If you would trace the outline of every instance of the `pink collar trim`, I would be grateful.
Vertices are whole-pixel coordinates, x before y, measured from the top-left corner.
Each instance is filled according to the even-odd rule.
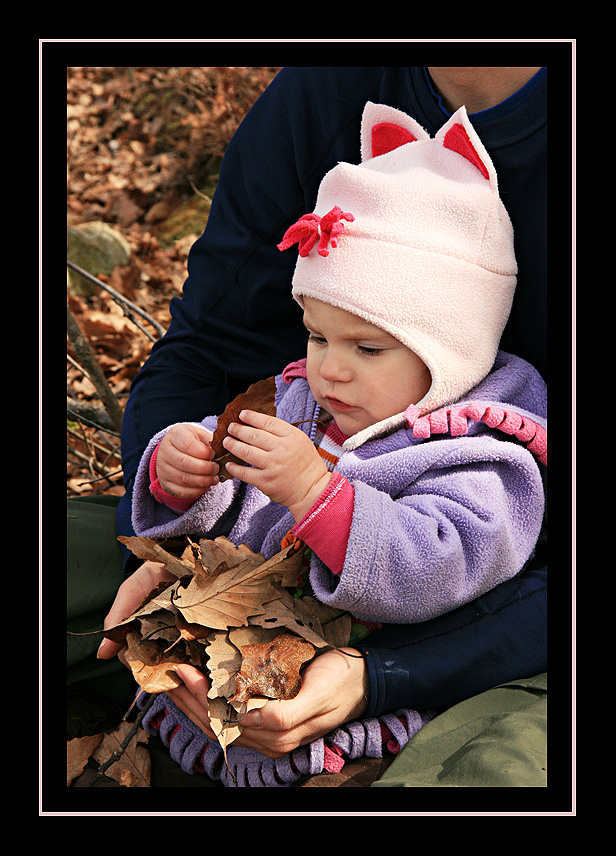
[[[284,382],[289,383],[295,378],[307,378],[306,367],[306,358],[303,358],[286,366],[282,373],[282,378]]]
[[[473,401],[458,407],[446,407],[423,416],[419,416],[420,410],[416,405],[410,405],[404,412],[404,417],[413,431],[413,437],[428,438],[433,434],[449,434],[453,437],[465,434],[468,430],[468,419],[482,422],[490,427],[511,435],[526,445],[527,449],[536,456],[540,463],[547,466],[547,429],[541,426],[527,416],[506,408]]]

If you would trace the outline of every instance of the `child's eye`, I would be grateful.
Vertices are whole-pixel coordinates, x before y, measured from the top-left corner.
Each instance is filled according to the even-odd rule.
[[[308,341],[309,343],[321,345],[326,343],[326,339],[315,334],[310,333],[308,337]]]
[[[383,349],[381,348],[371,347],[359,345],[358,348],[361,354],[369,356],[376,356],[382,353]]]

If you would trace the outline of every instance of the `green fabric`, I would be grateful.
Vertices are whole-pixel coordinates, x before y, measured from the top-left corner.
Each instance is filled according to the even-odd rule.
[[[122,552],[116,536],[116,510],[119,497],[103,496],[67,498],[67,630],[77,634],[102,629],[104,619],[124,578]],[[102,634],[74,636],[69,633],[67,637],[67,682],[69,686],[77,682],[115,674],[122,675],[120,692],[123,696],[129,681],[123,680],[126,669],[117,658],[107,661],[99,661],[95,656],[102,639]],[[107,679],[103,685],[111,685]]]
[[[547,673],[532,678],[512,682],[499,686],[452,707],[423,727],[407,744],[379,781],[373,782],[372,787],[547,787],[546,732],[547,692]]]

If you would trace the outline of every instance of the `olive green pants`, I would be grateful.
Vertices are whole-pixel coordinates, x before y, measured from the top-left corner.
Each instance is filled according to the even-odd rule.
[[[415,735],[388,767],[375,763],[373,775],[366,768],[366,759],[347,763],[338,786],[385,787],[546,787],[546,732],[547,674],[497,687],[456,705],[438,716]],[[123,579],[122,554],[116,538],[115,517],[117,498],[103,496],[67,500],[67,540],[68,548],[67,591],[68,629],[79,633],[100,629],[119,586]],[[107,716],[110,720],[124,713],[134,698],[135,685],[129,671],[116,660],[99,662],[95,656],[102,637],[98,634],[67,637],[67,669],[69,690],[68,737],[95,732]],[[153,776],[152,786],[216,786],[204,776],[189,776],[170,760],[159,785]],[[314,785],[332,786],[332,780],[324,776],[312,779]]]

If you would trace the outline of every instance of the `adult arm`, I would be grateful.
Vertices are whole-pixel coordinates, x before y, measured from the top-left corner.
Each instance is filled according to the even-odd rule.
[[[547,670],[547,555],[537,555],[524,571],[482,596],[448,614],[414,625],[389,625],[355,646],[365,654],[370,688],[366,717],[406,707],[422,710],[443,709],[495,686],[518,678],[529,677]]]
[[[305,339],[301,311],[291,297],[290,285],[295,263],[295,253],[281,253],[276,247],[287,227],[314,206],[321,177],[340,159],[359,159],[359,128],[364,101],[373,96],[382,70],[377,68],[283,69],[249,112],[226,150],[206,229],[190,250],[183,296],[170,301],[171,323],[166,335],[153,346],[151,355],[134,381],[126,408],[122,431],[122,452],[126,491],[118,510],[118,533],[131,535],[130,509],[133,480],[144,449],[153,435],[173,422],[199,422],[205,414],[221,413],[228,402],[255,380],[279,373],[290,362],[304,355]]]

